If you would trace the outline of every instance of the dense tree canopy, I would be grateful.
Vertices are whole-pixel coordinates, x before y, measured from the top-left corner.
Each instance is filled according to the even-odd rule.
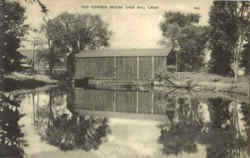
[[[244,44],[245,45],[248,29],[250,23],[249,18],[249,2],[233,2],[225,1],[221,2],[217,1],[212,4],[209,16],[209,23],[211,27],[210,38],[210,48],[212,52],[211,56],[210,67],[212,71],[218,74],[225,75],[232,74],[233,70],[237,72],[237,70],[233,69],[238,67]],[[234,64],[234,68],[232,68],[232,64]],[[233,73],[236,74],[238,73]]]
[[[247,39],[245,44],[244,45],[243,51],[242,51],[241,66],[242,66],[246,68],[246,73],[250,74],[249,71],[250,73],[250,25],[248,25],[248,30],[246,36],[247,34]],[[250,11],[249,13],[249,19],[250,17]]]
[[[166,12],[164,15],[164,20],[160,25],[160,26],[163,36],[171,42],[173,46],[173,50],[176,55],[176,58],[177,62],[176,66],[178,66],[178,71],[185,70],[198,70],[203,63],[204,51],[208,38],[207,34],[208,30],[207,27],[203,26],[198,26],[197,24],[199,23],[200,15],[198,14],[194,14],[192,13],[186,14],[179,12]]]
[[[8,73],[20,69],[20,61],[22,57],[22,56],[18,50],[17,50],[20,46],[21,38],[23,37],[28,26],[23,24],[23,23],[25,19],[25,15],[24,17],[25,10],[18,2],[10,1],[1,1],[0,8],[0,61],[0,71],[2,71],[2,73]]]
[[[61,14],[55,18],[48,21],[43,27],[46,32],[47,37],[52,43],[54,45],[58,47],[66,47],[71,50],[77,52],[86,48],[93,49],[97,49],[97,48],[109,46],[109,40],[111,36],[111,32],[108,29],[108,25],[103,21],[99,15],[83,14],[71,14],[66,12]]]
[[[0,157],[8,157],[23,158],[24,156],[24,152],[23,148],[28,145],[25,139],[24,138],[24,134],[22,130],[22,126],[19,123],[19,121],[24,115],[20,113],[20,96],[7,97],[6,95],[2,94],[0,94]]]
[[[242,53],[241,66],[245,67],[245,72],[248,73],[250,72],[250,66],[249,68],[250,58],[250,44],[248,41],[248,43],[244,45],[244,49]]]
[[[49,51],[48,57],[49,61],[50,70],[53,68],[55,59],[58,55],[62,56],[63,53],[72,52],[72,54],[78,53],[80,50],[89,49],[96,49],[109,46],[109,42],[111,35],[111,31],[108,30],[108,25],[103,21],[99,15],[85,14],[73,14],[65,12],[54,18],[49,20],[42,26],[42,30],[44,30],[48,41]],[[71,65],[73,64],[68,64]]]

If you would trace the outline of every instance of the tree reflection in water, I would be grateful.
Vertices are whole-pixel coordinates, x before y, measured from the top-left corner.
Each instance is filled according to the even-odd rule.
[[[246,116],[242,111],[237,108],[240,104],[234,101],[225,100],[221,98],[214,98],[208,100],[208,106],[210,114],[211,121],[209,130],[206,136],[204,136],[203,143],[207,145],[207,158],[239,158],[243,156],[243,151],[246,151],[247,147],[246,136],[245,138],[245,133],[240,132],[239,121],[245,121],[239,119],[239,113],[242,113],[246,118]],[[241,109],[244,105],[249,107],[249,104],[241,104]],[[246,126],[241,128],[247,129],[247,124],[244,125]]]
[[[248,127],[247,120],[247,113],[249,106],[249,104],[239,104],[236,102],[228,100],[221,98],[214,98],[208,99],[207,105],[210,118],[208,122],[204,120],[204,115],[200,109],[201,105],[198,99],[186,97],[182,97],[175,100],[175,110],[174,121],[172,121],[170,125],[166,125],[161,127],[161,135],[158,141],[164,145],[163,152],[167,154],[173,154],[177,155],[183,152],[194,153],[198,151],[197,144],[205,145],[207,152],[206,158],[238,158],[242,157],[242,153],[246,152],[247,145],[246,138],[244,133]],[[244,121],[244,132],[242,133],[239,126],[239,121]],[[243,114],[243,120],[239,120],[239,113]],[[241,109],[237,108],[240,105]]]
[[[17,123],[24,115],[20,113],[19,109],[20,105],[20,96],[14,96],[8,97],[4,94],[0,94],[0,157],[11,157],[20,158],[24,157],[24,152],[23,147],[28,145],[24,139],[24,135],[21,130],[21,126]]]
[[[242,102],[241,105],[241,111],[243,115],[243,119],[242,117],[243,120],[246,132],[248,131],[250,122],[249,121],[248,117],[250,113],[249,112],[250,104],[249,104]]]
[[[60,101],[59,98],[64,98],[60,95],[66,95],[56,89],[52,89],[48,92],[49,96],[49,104],[47,114],[39,114],[40,118],[42,116],[47,117],[44,119],[48,119],[47,123],[39,126],[46,126],[45,130],[40,132],[41,138],[45,141],[52,145],[57,146],[60,150],[65,151],[71,150],[80,149],[87,151],[93,149],[97,149],[106,139],[106,137],[111,131],[106,118],[97,118],[85,115],[81,115],[70,110],[68,110],[69,105],[66,107],[69,112],[70,113],[56,114],[60,111],[54,110],[64,101]],[[40,112],[47,113],[44,110]],[[43,119],[38,119],[41,120]]]
[[[174,105],[175,105],[174,115],[174,119],[171,123],[170,128],[168,124],[165,128],[163,125],[161,132],[161,135],[158,141],[164,145],[163,152],[167,154],[174,154],[176,155],[182,152],[192,153],[197,151],[197,147],[196,142],[199,139],[201,131],[203,124],[202,119],[199,112],[199,102],[195,99],[191,99],[187,97],[182,97],[175,100],[171,100],[172,102],[167,104]]]
[[[85,116],[75,115],[71,118],[69,118],[67,114],[65,114],[56,118],[47,128],[45,134],[42,138],[42,139],[47,141],[49,144],[54,145],[58,147],[62,150],[64,151],[76,149],[82,149],[88,151],[92,149],[98,149],[101,143],[102,143],[106,140],[104,139],[110,131],[109,128],[107,119],[103,119],[90,117]]]

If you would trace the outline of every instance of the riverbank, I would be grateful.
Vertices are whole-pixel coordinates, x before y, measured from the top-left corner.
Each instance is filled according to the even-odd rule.
[[[37,88],[40,87],[55,85],[56,85],[60,82],[58,80],[52,79],[48,76],[47,75],[35,74],[26,74],[14,72],[15,73],[10,74],[5,76],[3,81],[0,86],[0,92],[9,92],[24,91]]]
[[[188,86],[192,87],[193,90],[202,92],[204,91],[208,91],[218,93],[227,93],[231,95],[233,94],[238,95],[248,96],[249,90],[249,85],[247,76],[242,76],[237,79],[237,82],[234,81],[234,78],[221,76],[218,75],[205,72],[181,72],[179,75],[178,79],[176,78],[177,74],[172,74],[172,76],[170,76],[169,80],[173,82],[174,84],[182,86]]]
[[[168,79],[177,85],[188,85],[193,88],[191,89],[198,93],[205,93],[209,92],[210,93],[217,94],[221,93],[230,96],[241,96],[247,99],[249,91],[248,78],[245,76],[239,77],[235,83],[234,79],[229,77],[225,77],[217,75],[204,72],[194,73],[196,72],[182,72],[180,78],[175,78],[176,74],[172,73],[172,76]],[[56,79],[51,79],[51,77],[47,75],[43,75],[39,74],[29,75],[16,72],[4,77],[6,78],[0,87],[0,92],[9,93],[9,92],[14,93],[23,93],[31,91],[38,88],[51,87],[58,86],[62,85],[62,81],[54,80]],[[169,85],[164,84],[162,85],[156,86],[156,89],[160,89],[166,91],[170,90],[168,86],[172,86],[171,84]]]

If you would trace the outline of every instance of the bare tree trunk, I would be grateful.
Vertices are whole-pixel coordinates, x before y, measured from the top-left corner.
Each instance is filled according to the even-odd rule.
[[[33,51],[32,49],[33,55],[33,60],[32,64],[33,74],[35,71],[35,43],[33,43]]]
[[[248,75],[249,79],[248,83],[249,82],[248,90],[248,94],[249,102],[250,104],[250,72],[248,72],[249,77]],[[250,57],[249,55],[248,64],[248,70],[250,70]],[[250,152],[250,146],[249,148],[249,154]],[[250,128],[249,127],[249,129],[250,129]],[[249,137],[250,139],[250,136]],[[249,140],[249,142],[250,142],[250,141]]]
[[[243,34],[245,33],[242,33],[242,28],[240,28],[240,34],[238,40],[238,42],[237,42],[235,47],[233,51],[235,52],[233,52],[234,56],[234,80],[236,83],[238,76],[239,67],[240,61],[240,56],[243,48],[244,42],[243,43],[244,39]]]
[[[2,87],[4,79],[4,77],[3,72],[0,72],[0,86]],[[1,70],[0,69],[0,71],[1,71]]]
[[[37,64],[37,72],[40,73],[40,61],[38,61]]]
[[[53,125],[53,124],[55,120],[55,119],[52,107],[53,105],[53,98],[54,100],[53,96],[53,92],[51,90],[49,93],[49,102],[48,106],[49,116],[49,121],[48,122],[49,126]]]
[[[53,68],[52,64],[49,64],[49,72],[51,76],[53,73]]]
[[[238,71],[237,56],[237,50],[236,49],[238,48],[235,48],[234,53],[234,64],[233,68],[234,74],[234,81],[236,84]]]
[[[52,51],[54,51],[53,49],[53,45],[51,40],[49,39],[48,38],[49,52],[49,56],[48,61],[49,59],[48,63],[49,61],[49,74],[52,75],[53,67],[53,57],[52,53],[55,53]]]
[[[3,62],[4,64],[2,57],[0,57],[0,87],[3,83],[4,79],[4,65]]]
[[[179,79],[178,70],[178,55],[176,51],[176,73],[177,79]]]
[[[32,94],[32,98],[33,112],[33,124],[36,125],[36,116],[35,103],[35,93],[33,90]]]

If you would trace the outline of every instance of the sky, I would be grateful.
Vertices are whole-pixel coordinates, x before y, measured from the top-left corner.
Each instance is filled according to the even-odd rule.
[[[45,4],[49,10],[48,15],[50,18],[54,18],[61,13],[66,12],[83,14],[88,13],[101,15],[102,19],[109,25],[109,29],[113,32],[110,42],[110,48],[119,49],[128,49],[153,48],[157,48],[161,47],[157,42],[163,38],[159,27],[159,23],[163,20],[162,16],[165,11],[180,11],[186,13],[191,13],[189,12],[198,13],[201,15],[200,24],[207,24],[208,20],[208,14],[210,6],[211,6],[212,0],[40,0]],[[25,22],[26,23],[33,27],[39,27],[43,22],[43,16],[37,3],[23,3],[26,9],[26,14],[27,18]],[[95,5],[105,5],[109,7],[112,5],[121,6],[124,8],[122,9],[113,9],[107,8],[103,9],[99,8],[91,8]],[[126,6],[135,6],[133,7],[141,6],[146,9],[126,9]],[[23,45],[28,48],[30,47],[27,42]],[[148,9],[152,6],[156,7],[156,9]],[[85,8],[82,6],[89,6],[89,8]],[[200,9],[194,9],[198,7]]]

